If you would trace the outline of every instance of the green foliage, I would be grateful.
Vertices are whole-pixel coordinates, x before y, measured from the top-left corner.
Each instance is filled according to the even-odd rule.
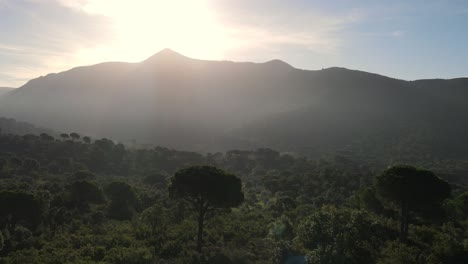
[[[134,248],[118,247],[110,249],[106,256],[103,260],[108,263],[119,264],[153,264],[153,256],[150,249],[146,248]]]
[[[314,213],[303,221],[299,228],[298,234],[299,242],[306,250],[310,260],[313,263],[371,263],[376,260],[375,249],[379,247],[384,237],[391,237],[392,232],[388,230],[376,219],[364,211],[355,211],[343,209],[338,209],[332,206],[327,206],[319,209]]]
[[[31,228],[36,228],[40,224],[41,220],[41,208],[40,204],[36,199],[33,194],[27,192],[21,191],[0,191],[0,228],[6,228],[12,232],[15,228],[17,224],[21,224]]]
[[[121,201],[117,200],[112,200],[108,206],[107,215],[110,219],[121,220],[131,220],[133,217],[135,212],[133,207],[132,207],[127,203],[122,203]]]
[[[435,233],[432,242],[432,247],[430,248],[431,254],[427,258],[427,263],[468,263],[468,248],[463,243],[463,238],[467,238],[467,233],[465,228],[456,227],[453,223],[449,222],[442,225],[440,232]]]
[[[215,209],[226,209],[239,206],[244,200],[244,196],[242,189],[241,180],[235,176],[227,173],[215,167],[209,166],[193,166],[177,171],[171,180],[171,184],[169,188],[169,194],[171,198],[184,200],[191,211],[196,215],[198,222],[198,228],[197,251],[201,252],[202,245],[204,221],[207,213]]]
[[[305,256],[313,263],[465,263],[468,250],[467,187],[460,184],[452,184],[453,194],[442,202],[441,196],[427,197],[424,190],[436,193],[440,186],[446,191],[447,184],[426,171],[411,181],[411,193],[401,193],[405,188],[388,188],[383,192],[373,180],[382,169],[369,163],[358,162],[345,153],[323,157],[317,160],[281,153],[269,149],[230,151],[226,153],[202,154],[159,147],[144,149],[129,149],[108,139],[100,139],[93,142],[85,136],[71,140],[56,140],[50,135],[59,136],[45,131],[39,136],[26,133],[22,136],[0,133],[0,263],[80,263],[84,264],[123,263],[274,263],[305,262]],[[392,209],[399,208],[400,197],[417,197],[408,203],[411,227],[405,244],[394,241],[398,236],[398,217]],[[427,163],[438,175],[459,180],[464,168],[460,160],[452,163]],[[203,240],[203,252],[197,252],[199,235]],[[389,197],[383,193],[391,189],[399,195]],[[201,224],[200,233],[193,227]],[[206,163],[213,167],[200,166]],[[434,218],[435,213],[443,217]],[[171,185],[167,187],[169,177]]]
[[[418,256],[420,256],[420,251],[418,248],[412,247],[402,243],[396,241],[392,241],[387,243],[387,245],[383,248],[381,257],[377,263],[380,264],[415,264],[424,263],[419,260]]]
[[[452,215],[454,217],[460,219],[464,219],[468,218],[468,191],[466,191],[448,202],[447,204],[447,208]]]
[[[168,220],[167,209],[162,206],[163,205],[158,204],[154,204],[154,205],[146,209],[141,213],[141,217],[142,221],[150,226],[151,230],[151,234],[154,236],[158,234],[160,234],[164,231],[168,224]]]
[[[0,253],[5,245],[5,240],[2,232],[0,232]]]
[[[195,209],[200,203],[207,207],[222,208],[228,208],[238,206],[243,202],[244,198],[240,179],[217,168],[208,166],[194,166],[178,171],[171,180],[171,185],[169,188],[169,193],[171,197],[185,199],[194,205]]]
[[[382,204],[378,198],[377,199],[376,193],[374,189],[369,187],[361,190],[358,194],[359,201],[360,203],[360,207],[369,211],[374,212],[378,214],[383,212],[384,208]]]
[[[420,210],[427,206],[435,205],[440,202],[449,197],[451,190],[449,184],[434,175],[431,171],[419,169],[409,166],[402,165],[400,166],[394,166],[388,169],[380,176],[376,177],[376,188],[379,194],[386,199],[399,205],[402,203],[406,203],[411,210]]]
[[[86,180],[91,181],[96,179],[96,175],[88,171],[85,171],[81,170],[76,172],[73,174],[73,180],[78,181]]]
[[[394,203],[400,209],[400,241],[406,241],[408,234],[409,221],[411,211],[416,212],[429,212],[434,210],[440,208],[442,202],[450,196],[451,188],[447,182],[435,176],[433,172],[416,168],[411,166],[402,165],[398,166],[394,166],[388,169],[381,175],[376,177],[375,184],[376,189],[379,195],[390,202]]]
[[[29,172],[38,170],[39,168],[39,164],[36,160],[32,159],[26,159],[23,163],[23,168],[27,171]]]
[[[143,181],[145,184],[154,185],[161,188],[165,187],[167,184],[167,178],[164,174],[158,173],[151,173],[145,177]]]
[[[98,185],[94,183],[85,180],[75,181],[66,188],[69,192],[69,200],[72,206],[75,206],[81,209],[86,209],[89,204],[98,204],[104,202],[104,197],[102,192]]]
[[[124,182],[112,182],[105,187],[105,193],[111,202],[108,208],[108,216],[113,219],[120,220],[131,220],[134,214],[135,209],[138,205],[137,198],[131,186]]]

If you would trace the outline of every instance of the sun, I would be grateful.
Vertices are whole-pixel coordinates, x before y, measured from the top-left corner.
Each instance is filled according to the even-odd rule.
[[[188,1],[176,0],[166,1],[154,0],[119,1],[113,0],[91,0],[82,8],[86,12],[107,17],[112,25],[112,33],[113,37],[109,42],[93,48],[80,51],[79,56],[83,61],[95,60],[99,59],[103,60],[114,58],[125,61],[139,61],[164,48],[170,48],[190,57],[208,59],[223,59],[226,51],[231,45],[226,29],[217,21],[215,13],[211,11],[206,2],[193,0]]]

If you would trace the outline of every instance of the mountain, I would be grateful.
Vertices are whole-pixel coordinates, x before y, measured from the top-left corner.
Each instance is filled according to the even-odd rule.
[[[8,92],[12,91],[14,88],[4,87],[0,87],[0,96],[2,96],[2,95],[7,93]]]
[[[284,88],[296,78],[291,74],[296,70],[285,63],[273,61],[262,64],[209,61],[190,59],[170,50],[164,50],[139,63],[110,62],[86,67],[78,67],[62,73],[52,74],[32,80],[0,100],[0,115],[27,121],[59,131],[73,131],[96,136],[105,136],[124,141],[135,139],[140,142],[145,142],[180,148],[199,149],[216,149],[221,136],[224,143],[225,132],[274,113],[288,111],[309,103],[309,99],[303,97],[301,90],[296,93]],[[298,85],[297,89],[307,90],[304,84]]]
[[[468,105],[464,99],[468,94],[468,78],[463,78],[448,80],[431,80],[403,81],[368,73],[337,68],[332,68],[321,71],[311,84],[327,88],[320,98],[319,102],[300,109],[274,115],[247,126],[238,131],[238,136],[261,145],[312,155],[319,155],[331,150],[339,150],[367,157],[386,156],[387,160],[397,159],[412,162],[421,155],[436,156],[453,159],[467,158],[468,144],[468,125],[465,121],[468,117]]]
[[[14,118],[51,128],[57,131],[76,132],[97,137],[107,137],[125,142],[136,141],[183,149],[203,151],[214,151],[237,148],[273,147],[280,150],[311,154],[324,153],[331,150],[352,150],[361,153],[373,153],[377,148],[383,152],[396,151],[400,155],[407,145],[422,151],[428,149],[449,155],[466,155],[467,146],[468,124],[464,124],[468,117],[468,104],[464,101],[468,96],[468,79],[403,81],[375,74],[341,68],[332,68],[315,71],[297,69],[282,61],[274,60],[264,63],[217,61],[208,61],[189,58],[170,50],[164,50],[139,63],[109,62],[90,66],[74,68],[68,71],[37,78],[0,98],[0,115]]]
[[[26,135],[31,134],[29,135],[34,135],[38,136],[43,133],[45,133],[51,136],[58,137],[57,133],[54,132],[48,129],[37,127],[35,125],[23,122],[19,122],[14,119],[8,118],[0,117],[0,134],[7,134]]]

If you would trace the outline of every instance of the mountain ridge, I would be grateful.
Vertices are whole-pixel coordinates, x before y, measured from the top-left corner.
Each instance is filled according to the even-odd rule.
[[[280,60],[273,60],[261,63],[199,60],[186,57],[167,48],[138,63],[110,62],[72,68],[67,71],[48,75],[31,80],[15,91],[0,98],[0,115],[14,118],[58,131],[74,131],[94,136],[104,136],[127,142],[132,140],[177,148],[201,151],[215,151],[236,148],[253,148],[261,146],[273,146],[285,151],[295,151],[304,147],[309,149],[319,146],[324,149],[350,144],[360,137],[365,137],[365,130],[371,131],[386,127],[397,135],[405,136],[406,123],[416,123],[436,117],[441,120],[453,120],[453,117],[466,118],[468,110],[463,101],[468,95],[468,78],[405,81],[373,73],[336,67],[319,70],[308,70],[298,69]],[[443,128],[452,131],[455,125],[445,122]]]
[[[224,60],[209,60],[192,58],[184,55],[169,48],[165,48],[158,52],[139,62],[111,61],[97,63],[95,64],[78,66],[56,73],[50,73],[46,75],[31,79],[25,84],[17,88],[20,88],[26,85],[30,81],[76,70],[89,68],[90,67],[98,67],[110,65],[129,65],[127,66],[143,64],[154,60],[169,59],[181,59],[189,61],[224,63],[244,64],[259,65],[281,65],[284,67],[292,68],[298,70],[310,72],[331,71],[350,71],[358,73],[369,74],[396,80],[408,82],[431,81],[442,80],[440,81],[463,80],[467,80],[468,77],[442,78],[431,78],[408,80],[401,79],[390,76],[377,73],[337,66],[332,66],[327,68],[317,69],[307,69],[297,68],[282,60],[278,59],[273,59],[263,62],[238,61]],[[0,89],[6,88],[7,89],[14,89],[16,88],[4,87],[0,87]]]

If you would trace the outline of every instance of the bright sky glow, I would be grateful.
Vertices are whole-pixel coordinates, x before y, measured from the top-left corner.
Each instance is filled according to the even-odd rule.
[[[81,8],[89,14],[106,16],[112,20],[112,27],[115,35],[110,43],[97,47],[80,51],[79,57],[85,61],[89,61],[99,58],[103,60],[112,60],[117,53],[120,60],[129,61],[139,61],[144,59],[159,50],[168,47],[190,56],[201,58],[215,59],[224,57],[224,51],[232,44],[220,25],[216,22],[216,18],[204,1],[158,0],[124,1],[105,0],[90,1]]]
[[[59,72],[76,66],[93,64],[106,61],[120,61],[139,62],[165,48],[170,48],[189,57],[204,59],[263,62],[273,59],[283,59],[297,68],[318,69],[334,66],[340,66],[374,72],[402,79],[437,78],[450,78],[468,76],[468,35],[465,30],[468,23],[468,3],[462,0],[444,1],[433,0],[397,1],[342,0],[326,1],[304,0],[283,1],[277,0],[110,0],[0,0],[0,86],[18,87],[33,78],[52,72]]]

